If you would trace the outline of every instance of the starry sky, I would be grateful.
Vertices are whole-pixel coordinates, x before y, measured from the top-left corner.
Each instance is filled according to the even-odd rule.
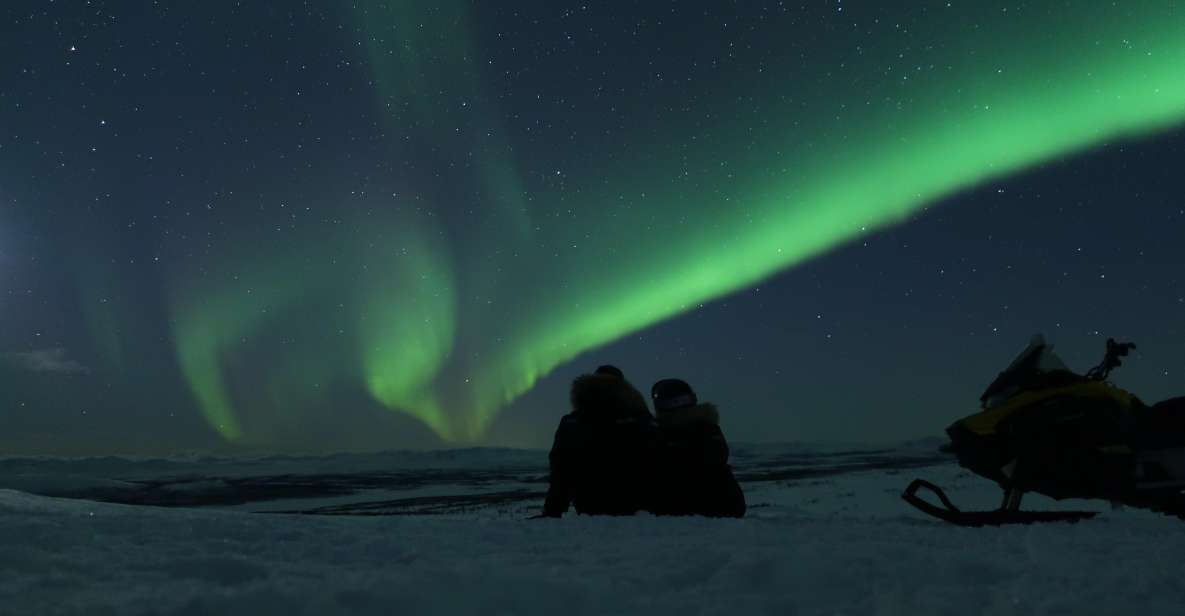
[[[323,452],[475,445],[545,447],[564,411],[570,379],[602,363],[615,363],[644,391],[657,378],[680,376],[721,407],[724,431],[732,441],[889,441],[932,435],[976,408],[978,395],[1034,332],[1044,332],[1071,366],[1084,371],[1099,360],[1107,336],[1135,340],[1140,351],[1112,378],[1150,403],[1185,391],[1185,7],[1177,2],[1048,1],[572,2],[561,0],[485,3],[463,1],[135,2],[13,0],[0,9],[0,449],[19,454],[165,454],[187,452]]]

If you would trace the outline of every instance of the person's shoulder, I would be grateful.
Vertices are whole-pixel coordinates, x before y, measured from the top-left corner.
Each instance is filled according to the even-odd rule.
[[[557,450],[568,450],[580,443],[584,439],[587,428],[576,413],[570,413],[563,416],[560,420],[555,431],[553,447],[553,452]]]
[[[580,417],[574,413],[568,413],[561,417],[556,428],[556,435],[557,439],[566,439],[582,429],[582,423]]]

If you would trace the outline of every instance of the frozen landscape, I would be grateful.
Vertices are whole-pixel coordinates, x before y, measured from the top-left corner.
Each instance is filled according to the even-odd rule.
[[[1136,510],[1111,510],[1106,503],[1056,502],[1030,495],[1026,507],[1096,509],[1104,513],[1085,523],[970,529],[943,525],[902,503],[899,492],[915,476],[934,480],[966,509],[996,506],[995,487],[960,470],[937,450],[937,440],[891,448],[831,448],[789,445],[735,448],[734,465],[747,493],[750,515],[740,520],[656,517],[524,519],[537,512],[546,486],[546,452],[485,449],[304,458],[129,460],[0,459],[0,614],[523,614],[1059,614],[1176,613],[1185,601],[1184,521]]]
[[[629,2],[423,0],[147,1],[2,0],[0,17],[0,616],[405,615],[775,615],[1185,614],[1185,0]],[[736,486],[724,472],[723,435],[749,508],[744,518],[541,516],[549,475],[547,449],[437,448],[479,444],[548,447],[553,433],[573,491],[608,510],[739,511]],[[901,498],[916,478],[943,488],[962,512]],[[1093,515],[1093,519],[967,529],[940,521],[1012,521]],[[1015,509],[1022,488],[1049,494],[1123,499],[1127,507],[1030,495]],[[1007,500],[984,475],[1016,487]],[[637,489],[619,489],[645,464]]]

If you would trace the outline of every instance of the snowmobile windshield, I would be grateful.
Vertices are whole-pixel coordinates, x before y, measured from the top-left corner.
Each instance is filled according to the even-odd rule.
[[[1053,351],[1053,346],[1046,343],[1042,335],[1038,334],[1033,337],[1029,344],[989,386],[980,397],[982,408],[991,408],[1010,398],[1022,389],[1024,384],[1040,374],[1056,371],[1070,372],[1069,368]]]

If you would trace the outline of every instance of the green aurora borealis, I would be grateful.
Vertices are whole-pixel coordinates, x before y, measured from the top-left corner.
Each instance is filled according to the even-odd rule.
[[[266,428],[245,418],[264,406],[282,409],[336,383],[361,387],[391,411],[412,414],[448,442],[478,442],[497,413],[556,367],[592,349],[749,286],[882,227],[899,223],[946,195],[1111,141],[1153,133],[1185,121],[1185,15],[1176,2],[1100,3],[1070,11],[1009,13],[998,8],[932,9],[911,25],[908,40],[894,24],[857,46],[846,38],[787,44],[760,64],[707,75],[685,88],[652,89],[614,136],[570,140],[584,164],[540,172],[545,154],[534,153],[507,130],[506,70],[483,61],[484,49],[498,41],[469,3],[359,2],[350,17],[363,35],[355,61],[365,63],[374,86],[369,96],[391,139],[392,157],[420,150],[466,152],[469,167],[436,171],[469,177],[475,216],[462,223],[434,212],[440,201],[456,195],[411,188],[390,196],[391,208],[343,211],[336,232],[297,230],[280,239],[260,239],[249,226],[227,231],[229,249],[197,266],[177,267],[165,285],[177,363],[205,419],[227,440],[267,441]],[[249,345],[259,336],[286,330],[308,334],[262,361]],[[340,196],[324,195],[290,207],[330,208]],[[618,140],[618,148],[606,151],[602,139]]]

